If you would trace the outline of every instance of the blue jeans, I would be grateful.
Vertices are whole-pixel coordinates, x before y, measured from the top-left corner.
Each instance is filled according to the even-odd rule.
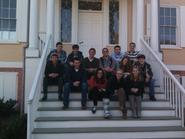
[[[69,97],[71,90],[73,86],[73,83],[68,82],[64,84],[64,87],[63,96],[64,94],[63,98],[63,102],[64,106],[68,106],[69,104]],[[86,105],[87,97],[88,87],[87,82],[81,82],[80,86],[82,97],[81,101],[81,105],[84,106]]]
[[[147,85],[149,88],[149,95],[150,97],[155,95],[154,87],[155,81],[156,80],[152,79],[147,83]]]

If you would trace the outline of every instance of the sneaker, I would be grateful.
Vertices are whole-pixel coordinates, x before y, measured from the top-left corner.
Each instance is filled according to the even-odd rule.
[[[87,109],[86,105],[82,105],[81,108],[82,110],[86,110]]]
[[[61,95],[59,95],[58,100],[62,101],[63,99]]]
[[[122,111],[122,118],[126,120],[127,118],[127,113]]]
[[[106,111],[104,114],[104,118],[106,119],[110,119],[112,116],[109,111]]]
[[[64,110],[68,109],[68,106],[65,106],[65,105],[61,108]]]
[[[153,101],[157,101],[155,97],[156,96],[150,96],[150,100]]]
[[[94,115],[96,112],[96,107],[95,106],[93,107],[92,108],[91,110]]]

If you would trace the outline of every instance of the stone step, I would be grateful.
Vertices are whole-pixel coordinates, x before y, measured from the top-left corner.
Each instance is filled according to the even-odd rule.
[[[157,127],[152,127],[148,126],[150,127],[100,127],[90,128],[92,127],[86,128],[88,127],[84,128],[36,128],[33,130],[34,138],[35,139],[60,139],[61,137],[65,139],[83,139],[81,138],[88,139],[146,139],[151,138],[149,139],[160,138],[172,138],[170,139],[184,138],[185,136],[185,129],[180,127],[181,126],[167,127],[169,126]]]
[[[145,100],[142,100],[142,107],[170,107],[170,105],[168,101],[162,100],[155,101],[151,101],[147,99],[143,99]],[[49,99],[46,101],[40,101],[39,103],[39,107],[61,107],[63,106],[63,102],[58,100],[59,99]],[[70,102],[69,107],[80,107],[81,105],[81,100],[79,99],[71,99]],[[110,103],[110,107],[119,107],[119,103],[116,99],[116,101],[111,101]],[[93,102],[92,101],[88,101],[87,104],[88,107],[92,107],[93,106]],[[102,107],[103,105],[102,101],[99,101],[98,104],[97,108],[98,107]],[[128,108],[130,106],[130,104],[127,100],[127,103],[126,104]]]
[[[146,127],[151,126],[149,127],[162,126],[179,126],[181,125],[181,121],[179,119],[172,117],[166,117],[162,118],[158,117],[148,118],[150,117],[139,119],[134,119],[129,117],[127,120],[123,120],[122,118],[114,118],[107,120],[102,117],[86,117],[82,118],[78,117],[65,117],[65,119],[62,117],[40,117],[35,120],[37,124],[37,128],[71,128],[94,127]]]
[[[48,99],[57,99],[58,97],[58,93],[55,91],[51,91],[53,92],[48,92]],[[80,92],[74,93],[73,91],[70,95],[70,99],[80,99],[81,97],[81,93]],[[162,100],[160,99],[164,100],[165,98],[165,94],[161,92],[157,92],[156,91],[155,96],[157,100]],[[143,99],[149,99],[149,96],[147,92],[145,94],[144,92]]]
[[[55,116],[59,117],[63,116],[64,117],[86,117],[93,116],[91,117],[103,116],[103,108],[98,108],[96,114],[92,114],[91,109],[92,108],[87,108],[87,110],[82,110],[79,108],[70,108],[66,110],[62,110],[62,107],[40,107],[42,108],[38,108],[38,115],[42,116],[43,117],[51,117]],[[149,116],[151,117],[156,116],[175,116],[175,112],[174,109],[170,108],[154,108],[142,107],[141,117],[142,116],[146,117]],[[113,106],[110,110],[113,117],[116,116],[121,116],[122,114],[120,110],[117,108],[113,108]],[[132,110],[128,109],[128,116],[131,116],[131,111]]]

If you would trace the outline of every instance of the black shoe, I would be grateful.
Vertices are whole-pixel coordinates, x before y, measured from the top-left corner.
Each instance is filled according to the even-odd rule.
[[[64,110],[68,109],[69,107],[64,105],[62,108]]]
[[[43,101],[47,100],[47,95],[44,95],[41,100]]]
[[[86,105],[82,105],[81,109],[84,110],[88,109],[87,108]]]
[[[150,100],[153,101],[157,101],[155,97],[156,96],[150,96]]]
[[[127,118],[127,112],[123,112],[122,110],[122,119],[126,120]]]
[[[58,100],[62,101],[63,99],[61,95],[59,95]]]
[[[94,115],[96,112],[96,107],[94,107],[96,106],[92,107],[91,111]]]

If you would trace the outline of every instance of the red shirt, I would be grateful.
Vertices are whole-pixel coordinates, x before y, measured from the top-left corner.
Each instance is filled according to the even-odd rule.
[[[105,89],[106,87],[107,82],[106,81],[99,83],[97,83],[93,75],[90,79],[89,81],[88,79],[88,82],[89,88],[93,88],[96,87],[98,89]]]

